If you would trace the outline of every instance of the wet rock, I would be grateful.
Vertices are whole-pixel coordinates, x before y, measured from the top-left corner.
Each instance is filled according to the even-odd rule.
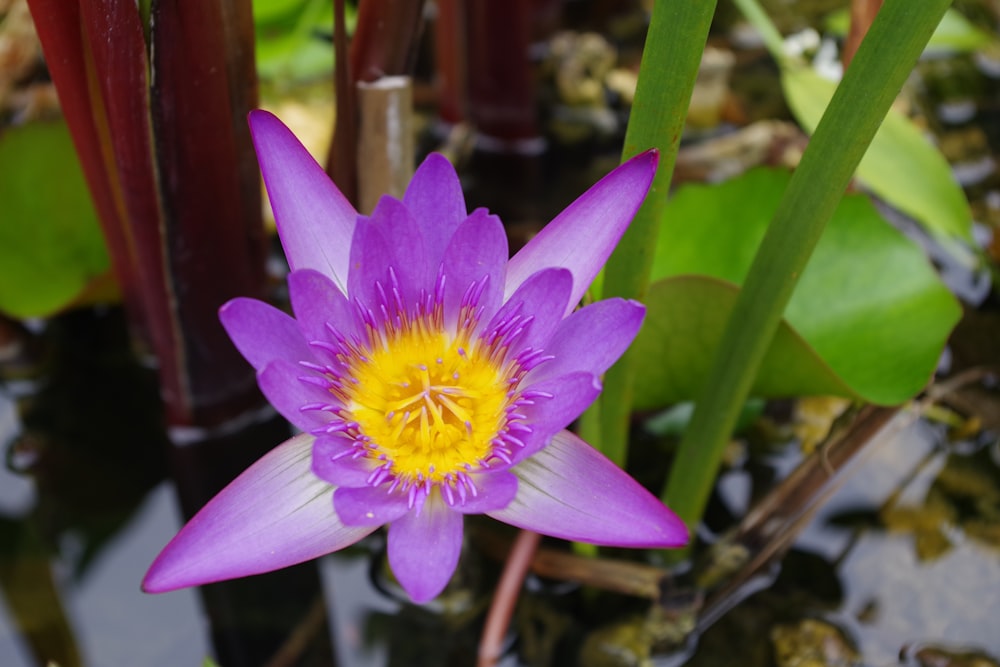
[[[818,619],[803,619],[794,623],[775,625],[771,631],[771,639],[777,667],[847,667],[859,664],[860,657],[855,647],[840,628],[826,621]]]
[[[920,667],[1000,667],[1000,663],[997,659],[982,652],[966,650],[957,650],[935,645],[922,645],[904,650],[903,658],[910,664]]]
[[[654,607],[648,616],[636,616],[619,623],[600,628],[588,635],[581,649],[580,662],[581,667],[645,667],[653,665],[651,656],[681,644],[693,630],[695,625],[694,613],[676,609],[668,611]]]

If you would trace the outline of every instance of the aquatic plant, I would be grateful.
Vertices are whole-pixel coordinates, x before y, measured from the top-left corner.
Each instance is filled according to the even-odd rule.
[[[282,415],[303,431],[262,458],[205,507],[161,553],[145,578],[144,589],[156,592],[272,570],[341,549],[388,523],[388,559],[394,573],[414,601],[428,601],[444,589],[460,557],[464,514],[484,514],[516,526],[567,539],[607,545],[658,548],[685,545],[688,531],[672,512],[613,463],[565,428],[599,395],[600,377],[633,341],[645,309],[635,301],[612,299],[575,308],[646,194],[656,168],[657,153],[650,150],[625,163],[585,193],[510,260],[502,222],[482,208],[468,215],[458,179],[447,159],[431,154],[417,171],[402,200],[384,196],[370,217],[358,215],[288,129],[272,114],[257,111],[250,116],[254,140],[291,272],[288,281],[295,318],[261,301],[241,297],[224,304],[219,316],[237,347],[257,371],[260,388]]]

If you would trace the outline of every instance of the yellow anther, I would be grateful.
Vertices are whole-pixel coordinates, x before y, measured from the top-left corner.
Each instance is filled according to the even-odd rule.
[[[438,328],[439,324],[418,317],[398,330],[381,335],[379,344],[359,352],[349,363],[354,382],[344,382],[348,418],[358,423],[359,429],[372,443],[371,457],[385,456],[395,476],[405,480],[428,479],[436,483],[455,473],[466,471],[489,456],[493,441],[505,424],[510,380],[491,349],[479,350],[470,340],[468,331],[461,331],[453,338]]]

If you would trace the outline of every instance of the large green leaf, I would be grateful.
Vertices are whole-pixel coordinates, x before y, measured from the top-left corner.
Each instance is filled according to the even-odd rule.
[[[948,333],[961,313],[956,301],[940,281],[920,249],[884,221],[866,197],[849,194],[836,210],[787,308],[785,318],[756,381],[753,395],[768,397],[819,394],[844,395],[880,404],[896,404],[918,393],[931,376]],[[680,189],[666,207],[654,261],[653,283],[647,300],[648,318],[635,344],[638,356],[649,361],[640,365],[636,389],[637,407],[650,408],[695,397],[742,281],[790,177],[788,172],[758,169],[720,185],[692,185]]]
[[[19,318],[45,316],[67,306],[91,281],[109,271],[109,259],[98,223],[66,125],[62,122],[38,122],[8,129],[0,135],[0,231],[0,311]]]
[[[952,174],[950,167],[943,156],[910,120],[900,113],[890,110],[857,169],[857,177],[878,196],[921,223],[928,229],[939,234],[971,241],[972,216],[966,197]],[[814,131],[838,84],[820,76],[815,70],[800,64],[789,63],[782,66],[782,84],[787,101],[799,123],[810,133]]]

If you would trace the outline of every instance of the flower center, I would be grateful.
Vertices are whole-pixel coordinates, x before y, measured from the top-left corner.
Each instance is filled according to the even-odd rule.
[[[355,357],[349,370],[352,381],[345,386],[347,418],[357,424],[361,435],[368,443],[368,455],[391,463],[391,473],[405,484],[451,481],[457,476],[483,465],[492,454],[495,441],[507,422],[511,385],[504,370],[489,353],[479,353],[479,344],[469,347],[463,336],[455,339],[435,327],[412,324],[385,335],[384,344]]]

